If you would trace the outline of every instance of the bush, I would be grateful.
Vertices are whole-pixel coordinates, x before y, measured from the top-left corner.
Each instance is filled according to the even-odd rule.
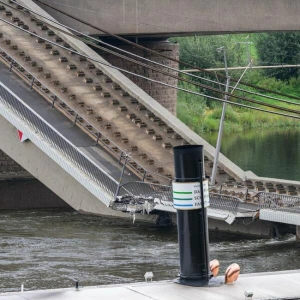
[[[260,61],[267,65],[282,64],[298,64],[300,60],[300,32],[280,32],[276,33],[261,34],[257,40],[257,50],[258,56]],[[264,73],[270,77],[275,77],[276,79],[285,80],[289,81],[291,78],[299,76],[299,68],[279,68],[277,69],[266,69]]]

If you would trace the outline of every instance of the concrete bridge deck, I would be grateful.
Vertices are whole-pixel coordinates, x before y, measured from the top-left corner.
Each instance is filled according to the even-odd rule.
[[[20,144],[17,138],[16,129],[9,127],[0,117],[1,129],[7,133],[2,136],[1,144],[3,149],[11,154],[10,155],[75,209],[83,213],[90,213],[117,217],[128,218],[130,215],[108,209],[100,204],[102,203],[92,198],[89,192],[79,189],[81,185],[71,184],[70,177],[65,177],[61,178],[61,170],[57,167],[55,163],[51,163],[44,155],[41,161],[41,154],[36,148],[28,147],[31,143],[27,145]],[[92,139],[76,127],[55,109],[51,108],[47,101],[42,98],[39,94],[32,90],[19,78],[14,74],[5,69],[4,65],[0,63],[3,68],[0,73],[0,80],[9,87],[14,88],[17,95],[22,96],[26,104],[40,114],[45,120],[54,124],[55,129],[60,132],[80,149],[84,149],[86,155],[90,157],[100,168],[104,169],[116,179],[119,179],[120,173],[120,167],[115,160],[99,147],[95,147]],[[253,218],[256,210],[258,209],[258,204],[240,203],[235,213],[226,210],[226,205],[220,205],[222,209],[209,208],[208,212],[210,229],[218,229],[222,228],[223,231],[242,233],[250,235],[258,235],[267,237],[272,236],[273,232],[271,223],[264,223],[257,221],[250,227],[244,225],[243,218]],[[164,205],[158,205],[155,209],[172,212],[173,221],[176,222],[172,203],[167,203]],[[157,219],[158,215],[137,215],[137,221],[153,222]],[[127,174],[122,182],[136,180],[136,176]],[[34,204],[38,206],[38,196]],[[46,166],[47,172],[43,171]],[[56,199],[54,205],[58,203]],[[75,192],[76,197],[72,196]],[[84,194],[84,200],[81,198]],[[231,225],[234,220],[234,225]],[[228,224],[224,223],[225,220]]]
[[[289,31],[295,31],[300,29],[299,23],[300,5],[299,0],[238,0],[162,0],[138,0],[134,1],[130,0],[103,1],[93,0],[74,0],[71,2],[67,0],[54,1],[50,0],[42,0],[46,3],[64,11],[111,32],[117,34],[131,36],[149,37],[151,38],[201,34],[215,34],[244,32]],[[79,23],[58,13],[47,7],[42,5],[43,8],[58,20],[65,24],[83,32],[96,35],[103,35],[102,33],[94,29]]]
[[[112,217],[129,218],[129,214],[114,210],[104,206],[101,202],[101,197],[97,200],[86,190],[82,186],[72,179],[71,176],[67,176],[56,163],[43,154],[34,144],[41,142],[33,140],[27,143],[20,143],[17,136],[17,127],[27,134],[23,124],[11,126],[0,116],[0,124],[2,129],[5,133],[0,141],[1,148],[8,153],[26,169],[72,207],[82,213],[88,213]],[[120,177],[121,171],[121,165],[103,149],[99,146],[95,146],[93,140],[55,109],[35,91],[30,89],[21,79],[11,72],[0,62],[0,78],[1,82],[6,84],[7,88],[13,88],[16,96],[22,97],[22,101],[43,118],[47,122],[53,124],[54,129],[58,131],[63,136],[79,149],[99,167],[99,170],[104,170],[109,174],[117,181]],[[223,221],[229,217],[229,213],[225,211],[209,209],[208,215],[211,218]],[[159,212],[151,215],[137,214],[136,220],[149,223],[153,223],[159,218]],[[131,182],[138,179],[135,175],[126,171],[122,183]],[[27,199],[32,202],[33,207],[38,207],[38,196],[33,199]],[[1,114],[8,118],[9,113],[5,113],[6,108],[1,106]],[[109,201],[113,201],[116,189],[114,189]],[[61,205],[55,196],[53,205]],[[23,204],[18,207],[30,207],[30,203]],[[252,217],[244,212],[240,217]],[[166,210],[166,207],[161,207],[161,210]],[[43,199],[39,202],[43,206]],[[170,212],[175,213],[173,207]],[[267,230],[264,234],[268,235]],[[99,187],[100,192],[101,194],[101,187]]]
[[[10,39],[10,46],[4,43],[0,46],[4,51],[8,51],[15,61],[26,67],[31,74],[50,91],[44,96],[49,100],[51,92],[60,97],[69,107],[75,111],[104,136],[114,143],[118,148],[131,153],[132,159],[142,167],[155,173],[172,178],[173,167],[172,147],[184,143],[199,143],[204,144],[209,159],[213,158],[214,148],[198,136],[155,101],[130,81],[118,71],[99,65],[94,69],[87,68],[88,62],[79,60],[78,55],[72,55],[66,51],[54,46],[50,49],[45,49],[45,43],[37,43],[35,37],[28,37],[24,33],[6,24],[2,24],[3,40]],[[245,179],[244,172],[221,154],[220,159],[220,167],[226,171],[219,171],[219,181],[227,181],[226,172],[238,180]],[[81,52],[101,60],[101,57],[84,44],[62,34],[65,41]],[[19,11],[12,14],[30,25],[29,30],[37,30],[42,37],[53,39],[47,35],[46,30],[40,30],[36,22],[31,22]],[[119,156],[120,152],[111,142],[107,148],[111,149],[111,153]],[[76,65],[76,70],[68,70],[67,65]],[[62,63],[57,59],[63,57],[67,58],[68,62]],[[79,77],[75,75],[81,69],[85,76]],[[95,75],[98,67],[105,75]],[[30,54],[30,61],[24,62],[24,56]],[[16,45],[19,50],[12,51],[11,45]],[[114,89],[113,84],[120,85],[121,89]],[[50,51],[58,51],[58,55],[51,55]],[[87,78],[93,80],[90,84],[84,82]],[[17,54],[21,51],[26,52],[21,57]],[[77,100],[70,100],[71,95],[75,96]],[[38,66],[32,66],[32,61],[36,62]],[[36,91],[42,89],[35,85]],[[106,143],[102,137],[99,142]],[[154,176],[153,181],[160,180]],[[65,93],[60,91],[67,88]],[[5,18],[10,21],[11,16]],[[100,91],[96,87],[100,85]],[[26,1],[27,5],[32,2]],[[37,6],[32,6],[37,10]],[[39,73],[41,67],[43,71]]]

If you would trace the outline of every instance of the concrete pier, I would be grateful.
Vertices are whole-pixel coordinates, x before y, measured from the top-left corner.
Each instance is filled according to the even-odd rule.
[[[42,299],[53,300],[81,300],[106,299],[115,300],[113,299],[132,300],[154,299],[157,300],[192,300],[196,299],[207,300],[236,300],[245,299],[245,291],[254,293],[252,298],[247,299],[299,299],[300,295],[300,269],[293,271],[289,271],[269,273],[262,273],[241,275],[235,283],[230,285],[223,285],[219,287],[189,287],[180,285],[169,281],[145,283],[140,283],[91,287],[79,287],[78,291],[74,288],[50,290],[38,291],[30,291],[21,293],[8,293],[0,294],[0,300],[21,300],[25,299],[30,300]]]
[[[129,79],[142,89],[154,99],[173,114],[176,115],[177,90],[171,88],[157,83],[151,82],[141,78],[124,73]],[[113,65],[143,76],[174,86],[177,86],[178,80],[151,70],[147,69],[105,52],[99,52],[103,58]],[[138,42],[143,46],[156,51],[169,57],[175,59],[179,60],[179,44],[176,44],[165,41],[154,41]],[[143,50],[127,45],[115,44],[122,49],[154,61],[168,66],[177,69],[179,68],[179,64],[165,59],[157,55],[147,53]],[[174,75],[178,75],[178,73],[174,71],[167,71]],[[158,66],[155,67],[164,71],[166,70]]]

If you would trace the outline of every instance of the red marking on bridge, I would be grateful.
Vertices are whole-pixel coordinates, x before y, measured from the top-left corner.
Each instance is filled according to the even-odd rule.
[[[24,134],[22,131],[18,130],[18,135],[20,142],[24,142],[24,141],[28,140],[27,136],[25,135]]]

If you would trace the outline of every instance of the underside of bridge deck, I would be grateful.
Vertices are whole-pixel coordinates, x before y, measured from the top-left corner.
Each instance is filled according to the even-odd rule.
[[[45,4],[54,5],[55,7],[73,15],[113,33],[127,36],[140,37],[148,37],[152,38],[200,34],[213,34],[247,32],[286,31],[299,30],[299,26],[300,4],[298,0],[238,0],[163,0],[153,0],[149,1],[143,0],[122,0],[110,1],[88,0],[84,1],[78,0],[62,0],[53,2],[52,0],[42,0]],[[87,33],[97,35],[103,35],[103,33],[80,23],[36,2],[58,20],[65,24]]]

